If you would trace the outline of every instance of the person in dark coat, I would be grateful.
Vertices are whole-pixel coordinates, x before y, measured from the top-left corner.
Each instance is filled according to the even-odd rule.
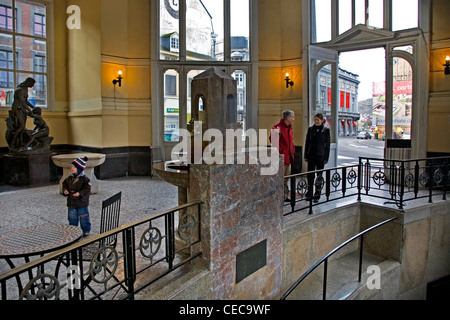
[[[88,208],[89,206],[89,199],[91,188],[90,179],[86,176],[84,171],[88,158],[76,158],[72,163],[71,169],[71,173],[63,182],[63,194],[67,196],[68,220],[70,225],[77,226],[80,224],[84,236],[88,236],[91,229],[90,217]]]
[[[308,172],[324,169],[326,163],[328,163],[330,151],[330,130],[325,125],[326,120],[322,113],[317,113],[314,117],[314,125],[308,128],[306,137],[304,158],[308,165]],[[314,195],[314,202],[318,202],[321,194],[320,180],[322,180],[322,172],[317,173],[316,188]],[[312,186],[314,179],[314,174],[310,174],[308,177],[308,185]],[[309,197],[312,190],[311,186],[306,196]]]

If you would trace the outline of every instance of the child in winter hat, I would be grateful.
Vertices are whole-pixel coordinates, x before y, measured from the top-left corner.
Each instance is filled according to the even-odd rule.
[[[72,162],[71,173],[63,182],[63,194],[67,196],[68,218],[69,224],[75,226],[80,225],[84,236],[88,236],[91,229],[91,225],[89,211],[89,198],[91,187],[90,179],[85,175],[84,171],[88,159],[86,156],[82,158],[77,158]]]
[[[86,164],[88,160],[88,157],[86,156],[82,158],[76,158],[72,163],[77,170],[77,175],[81,175],[79,174],[82,173],[86,167]]]

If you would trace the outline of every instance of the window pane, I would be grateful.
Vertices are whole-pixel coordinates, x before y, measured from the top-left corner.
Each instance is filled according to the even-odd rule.
[[[373,27],[379,28],[383,28],[384,24],[383,23],[383,7],[384,9],[383,1],[385,0],[369,0],[369,16],[367,25]]]
[[[361,24],[365,24],[365,17],[366,13],[365,6],[365,0],[356,0],[355,3],[355,25]]]
[[[179,0],[160,0],[160,60],[179,60]]]
[[[14,69],[13,68],[13,56],[12,54],[13,50],[12,45],[13,47],[13,37],[9,35],[1,35],[0,38],[0,50],[2,54],[0,58],[0,68]]]
[[[191,70],[187,75],[187,123],[188,125],[191,120],[192,111],[192,98],[193,98],[191,94],[191,85],[193,78],[200,74],[204,72],[206,70]],[[198,109],[199,107],[199,111],[203,111],[203,103],[202,99],[200,99]]]
[[[409,45],[405,46],[399,46],[392,49],[395,50],[405,51],[411,54],[413,54],[413,47],[412,45]]]
[[[43,108],[47,108],[47,77],[43,75],[39,75],[23,73],[17,73],[16,78],[17,84],[22,83],[25,79],[29,77],[33,78],[36,82],[33,88],[29,89],[29,99],[28,97],[29,102],[35,106]]]
[[[16,20],[19,22],[17,26],[18,30],[16,31],[23,34],[38,36],[39,37],[45,37],[46,35],[45,29],[46,23],[45,18],[46,10],[45,5],[23,0],[16,0],[15,6],[17,15]]]
[[[352,0],[340,0],[339,3],[339,34],[341,34],[348,30],[353,26],[351,26],[352,20]]]
[[[418,26],[418,0],[393,0],[392,3],[392,27],[393,31],[419,27]]]
[[[36,106],[43,107],[47,107],[47,44],[45,39],[46,35],[46,8],[45,4],[22,0],[13,0],[15,1],[2,0],[0,3],[0,106],[9,106],[12,104],[14,89],[28,77],[33,78],[36,82],[34,86],[29,93],[29,100]],[[13,26],[13,12],[15,16],[15,22]],[[2,32],[6,30],[9,34]]]
[[[19,58],[17,64],[17,68],[20,70],[29,71],[33,71],[46,73],[46,45],[45,41],[41,41],[26,37],[21,36],[16,38],[16,49],[18,53]],[[35,67],[37,63],[40,67]]]
[[[412,69],[410,64],[403,58],[393,58],[393,132],[393,139],[410,139],[411,127],[411,118],[412,112],[411,108],[412,104]]]
[[[223,50],[224,28],[223,15],[224,17],[223,4],[223,0],[187,0],[186,27],[186,60],[210,61],[213,60],[220,61],[224,60]]]
[[[174,70],[169,70],[165,72],[164,79],[164,90],[165,94],[164,99],[164,141],[179,141],[179,97],[177,94],[177,85],[178,73]]]
[[[311,16],[312,22],[312,33],[311,35],[312,43],[326,42],[331,40],[331,0],[312,0],[312,12]]]
[[[0,30],[2,30],[13,31],[12,20],[12,5],[10,0],[4,0],[6,1],[1,1],[0,6]]]
[[[237,121],[241,126],[241,128],[246,132],[246,112],[247,104],[246,106],[247,94],[247,75],[244,71],[240,70],[236,70],[231,76],[236,80],[237,88],[237,96],[236,100],[237,104]]]
[[[249,0],[230,0],[231,8],[231,61],[250,61],[249,52],[249,23],[250,25],[249,16]]]
[[[7,106],[11,107],[14,93],[14,73],[6,70],[13,70],[13,61],[12,40],[12,36],[6,35],[2,35],[0,38],[0,106],[4,107]]]

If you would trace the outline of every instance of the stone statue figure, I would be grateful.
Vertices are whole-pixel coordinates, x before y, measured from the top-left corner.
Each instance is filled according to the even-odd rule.
[[[32,112],[33,113],[34,121],[35,126],[33,130],[26,130],[26,134],[30,137],[28,141],[22,149],[27,150],[33,143],[35,147],[39,145],[39,140],[43,140],[37,138],[45,138],[49,136],[50,129],[45,121],[42,117],[41,114],[42,112],[40,107],[35,107]]]
[[[34,154],[39,153],[47,153],[50,149],[50,144],[53,138],[49,137],[49,128],[42,117],[40,108],[35,108],[28,100],[28,89],[33,87],[35,83],[34,78],[27,78],[24,82],[20,83],[14,93],[14,99],[9,116],[6,120],[7,125],[6,138],[11,153],[30,153]],[[32,130],[26,130],[26,123],[28,116],[34,119],[35,128]]]

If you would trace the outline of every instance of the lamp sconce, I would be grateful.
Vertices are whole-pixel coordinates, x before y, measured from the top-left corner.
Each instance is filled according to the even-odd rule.
[[[113,81],[113,85],[119,84],[119,87],[121,87],[123,76],[123,71],[119,70],[117,74],[116,80],[115,78]]]
[[[286,88],[290,88],[289,87],[294,85],[294,83],[290,78],[290,74],[288,73],[286,73],[286,79],[285,77],[286,84]]]
[[[446,59],[446,63],[442,66],[445,66],[444,73],[445,75],[449,75],[450,73],[450,56],[447,56]]]

